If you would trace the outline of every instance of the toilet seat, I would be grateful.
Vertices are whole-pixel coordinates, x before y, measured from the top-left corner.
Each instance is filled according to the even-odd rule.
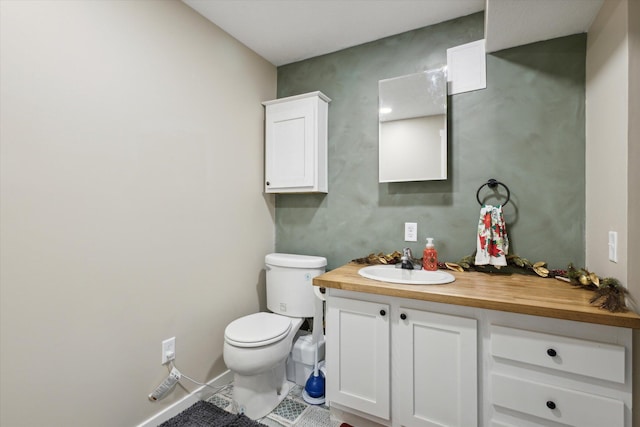
[[[234,346],[248,348],[268,345],[279,341],[286,337],[291,329],[291,319],[284,316],[271,313],[259,312],[235,320],[228,325],[225,330],[225,341]]]

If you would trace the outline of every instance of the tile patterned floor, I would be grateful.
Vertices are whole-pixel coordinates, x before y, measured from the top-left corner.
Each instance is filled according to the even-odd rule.
[[[330,420],[328,407],[324,405],[310,405],[303,400],[302,395],[303,387],[295,385],[292,389],[287,397],[269,415],[257,421],[265,426],[274,427],[339,427],[339,422]],[[234,412],[232,401],[233,386],[229,386],[207,400],[217,406],[230,412]]]

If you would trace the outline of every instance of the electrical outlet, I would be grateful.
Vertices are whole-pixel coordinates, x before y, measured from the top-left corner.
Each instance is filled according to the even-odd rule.
[[[407,222],[405,224],[405,236],[404,240],[407,241],[411,241],[416,242],[417,240],[417,223],[413,223]]]
[[[163,365],[175,359],[175,337],[173,337],[162,341],[162,363]]]
[[[613,231],[609,231],[608,236],[608,244],[609,260],[616,263],[618,262],[617,255],[617,232]]]

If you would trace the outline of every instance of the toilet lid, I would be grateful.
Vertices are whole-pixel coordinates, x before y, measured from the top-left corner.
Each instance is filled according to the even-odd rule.
[[[232,345],[240,347],[256,347],[270,344],[279,341],[287,335],[291,329],[291,320],[287,317],[271,313],[260,312],[243,317],[235,320],[228,325],[225,330],[225,340]]]

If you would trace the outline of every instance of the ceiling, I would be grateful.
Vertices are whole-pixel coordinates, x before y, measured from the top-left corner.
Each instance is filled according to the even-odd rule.
[[[604,0],[246,0],[181,0],[199,13],[276,66],[282,65],[333,52],[382,38],[485,10],[487,48],[488,52],[533,42],[587,31]]]
[[[485,29],[486,51],[491,52],[539,41],[575,34],[587,32],[605,0],[487,0],[487,5],[485,13]]]

